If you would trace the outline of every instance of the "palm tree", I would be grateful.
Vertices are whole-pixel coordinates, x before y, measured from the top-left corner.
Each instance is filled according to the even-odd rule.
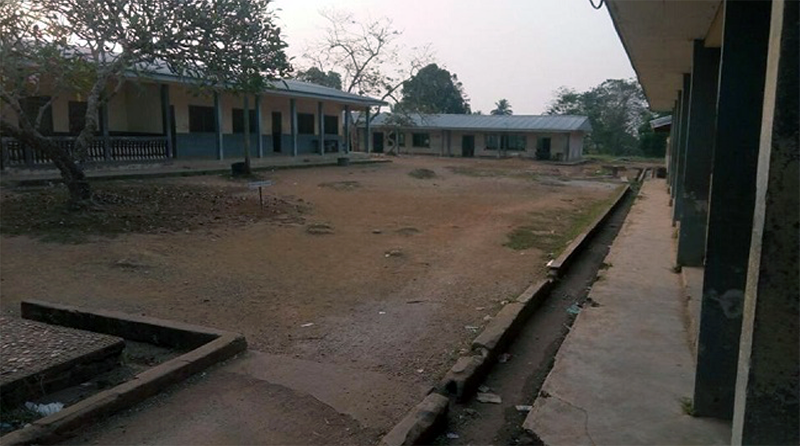
[[[506,99],[501,99],[495,103],[496,108],[489,113],[495,115],[512,115],[513,113],[512,108],[510,102]]]

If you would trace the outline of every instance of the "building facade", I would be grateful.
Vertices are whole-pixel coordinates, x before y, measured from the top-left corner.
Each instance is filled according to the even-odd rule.
[[[583,157],[583,138],[592,128],[586,116],[527,116],[523,115],[509,116],[444,114],[395,117],[388,114],[380,114],[371,119],[368,129],[364,122],[359,125],[360,141],[367,139],[371,144],[371,151],[447,156],[480,157],[519,156],[543,160],[576,161]]]
[[[167,74],[152,74],[144,78],[128,80],[100,111],[100,127],[89,150],[88,161],[122,161],[172,159],[235,159],[244,156],[244,96],[225,92],[201,91],[186,81]],[[349,151],[348,116],[371,106],[382,105],[381,101],[299,81],[286,80],[276,82],[261,94],[248,97],[250,137],[251,157],[286,156]],[[58,95],[43,116],[41,131],[60,144],[70,146],[84,125],[86,104],[80,93]],[[25,166],[30,167],[49,163],[48,158],[11,138],[0,136],[3,167]],[[48,95],[23,99],[22,108],[34,117],[40,106],[51,99]],[[0,110],[12,124],[17,118],[7,106]]]

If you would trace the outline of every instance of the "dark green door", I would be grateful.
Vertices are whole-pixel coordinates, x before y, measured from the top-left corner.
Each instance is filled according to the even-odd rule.
[[[373,132],[373,151],[377,153],[383,153],[384,149],[384,136],[383,132]]]
[[[551,160],[551,138],[546,137],[544,138],[539,138],[537,146],[536,157],[539,160]]]
[[[280,112],[272,112],[272,133],[273,151],[278,153],[282,151],[281,143],[282,141],[282,116]]]
[[[474,135],[462,135],[462,157],[474,157],[475,139]]]

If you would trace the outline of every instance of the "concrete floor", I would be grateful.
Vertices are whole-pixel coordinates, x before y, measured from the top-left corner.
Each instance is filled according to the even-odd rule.
[[[675,257],[668,194],[663,180],[651,180],[646,182],[606,260],[608,267],[589,295],[599,306],[587,306],[579,316],[558,354],[554,365],[531,412],[525,420],[524,427],[536,433],[546,445],[607,444],[730,444],[730,424],[716,420],[693,418],[685,413],[684,403],[692,397],[695,362],[689,345],[687,306],[680,276],[672,271]]]

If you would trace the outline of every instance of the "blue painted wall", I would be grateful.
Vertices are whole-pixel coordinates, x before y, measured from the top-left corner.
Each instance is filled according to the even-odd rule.
[[[176,158],[181,159],[217,159],[216,133],[177,133],[176,138]],[[232,159],[243,158],[243,134],[223,134],[223,151],[225,159]],[[273,140],[271,135],[262,135],[264,156],[292,156],[292,136],[284,133],[281,137],[282,145],[280,154],[273,151]],[[298,135],[298,155],[318,154],[318,137],[314,135]],[[251,135],[251,158],[258,158],[257,135]],[[339,140],[339,153],[344,150],[344,138],[333,135],[327,135],[325,141]]]

